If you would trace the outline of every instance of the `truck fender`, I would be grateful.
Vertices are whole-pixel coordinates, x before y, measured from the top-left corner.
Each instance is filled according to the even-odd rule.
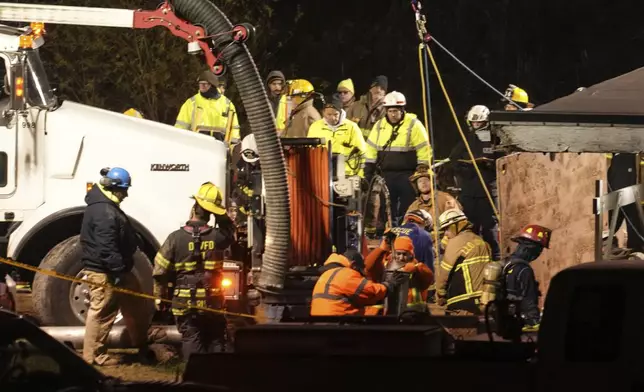
[[[67,233],[60,233],[61,238],[49,238],[52,242],[51,246],[46,246],[42,255],[36,260],[39,262],[51,248],[70,237],[80,233],[80,223],[86,207],[84,206],[75,206],[56,211],[49,211],[45,208],[39,209],[20,225],[10,236],[7,252],[7,256],[15,260],[20,261],[24,251],[37,234],[42,232],[51,226],[66,220],[78,221],[78,226],[73,228]],[[128,215],[128,218],[143,241],[144,245],[142,251],[152,260],[156,251],[160,248],[160,244],[151,232],[136,219]]]

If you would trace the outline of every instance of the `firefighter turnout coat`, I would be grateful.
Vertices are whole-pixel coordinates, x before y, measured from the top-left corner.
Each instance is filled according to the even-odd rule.
[[[190,311],[186,306],[208,307],[215,309],[223,308],[223,292],[221,284],[223,276],[223,257],[219,256],[217,251],[227,248],[234,240],[233,226],[215,229],[202,222],[192,221],[170,234],[156,255],[154,262],[153,276],[154,280],[154,293],[156,297],[168,298],[166,292],[168,283],[173,283],[174,287],[172,313],[176,316],[182,316]]]
[[[349,260],[343,255],[332,253],[324,264],[324,271],[318,280],[313,291],[311,309],[311,316],[330,316],[363,315],[366,306],[375,304],[385,298],[388,289],[385,285],[367,280],[361,273],[352,268]]]
[[[325,119],[318,120],[311,125],[308,131],[308,138],[323,138],[327,141],[332,141],[332,153],[345,156],[345,174],[347,177],[357,175],[364,177],[364,156],[366,152],[366,144],[359,126],[354,122],[346,119],[346,114],[343,109],[338,125],[334,126],[329,125]]]
[[[372,164],[379,163],[380,169],[384,172],[414,172],[419,164],[429,165],[432,153],[429,144],[429,135],[417,116],[406,112],[400,124],[393,126],[384,117],[376,122],[366,142],[367,143],[366,164]]]
[[[211,99],[204,97],[198,93],[185,101],[181,108],[174,127],[176,127],[215,137],[216,133],[221,135],[221,140],[226,140],[228,143],[235,144],[240,142],[240,128],[235,107],[229,99],[221,94],[216,98]]]
[[[486,264],[492,261],[490,246],[480,237],[467,228],[448,241],[443,259],[440,264],[441,270],[436,285],[437,294],[447,299],[447,309],[452,310],[462,309],[474,313],[479,313],[479,301],[482,294],[482,289],[484,278],[483,271]]]

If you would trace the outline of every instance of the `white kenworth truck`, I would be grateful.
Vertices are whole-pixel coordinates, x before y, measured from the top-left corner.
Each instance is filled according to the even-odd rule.
[[[132,174],[133,185],[122,207],[129,216],[142,240],[143,246],[136,256],[135,271],[144,290],[152,292],[151,260],[167,236],[187,221],[193,201],[189,198],[205,181],[212,181],[225,192],[227,148],[223,143],[211,137],[189,132],[163,124],[58,99],[52,91],[39,54],[39,47],[43,45],[42,24],[34,23],[23,28],[0,25],[0,56],[6,71],[4,97],[0,103],[0,256],[72,276],[81,276],[79,233],[85,206],[84,198],[90,186],[100,178],[99,171],[105,167],[124,167]],[[87,306],[86,286],[43,275],[19,271],[22,277],[32,280],[33,307],[38,319],[45,325],[83,325]],[[153,312],[153,304],[150,300],[150,318]]]

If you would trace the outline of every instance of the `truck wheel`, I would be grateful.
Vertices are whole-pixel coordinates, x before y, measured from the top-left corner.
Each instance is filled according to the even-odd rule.
[[[88,285],[57,278],[36,272],[32,287],[32,295],[33,309],[42,325],[59,326],[80,326],[84,325],[89,302]],[[83,279],[81,257],[80,236],[76,235],[65,240],[49,251],[42,261],[39,267],[43,269],[52,270],[58,273]],[[138,280],[143,292],[151,294],[153,287],[152,266],[146,255],[138,249],[134,257],[134,265],[133,272]],[[149,320],[151,321],[154,314],[154,302],[149,300]],[[120,311],[115,324],[125,324]]]

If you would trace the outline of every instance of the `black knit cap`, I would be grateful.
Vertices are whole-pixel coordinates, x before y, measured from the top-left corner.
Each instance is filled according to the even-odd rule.
[[[343,107],[343,104],[338,94],[335,94],[324,101],[326,101],[323,107],[326,108],[332,108],[338,111],[341,111]]]
[[[370,88],[377,86],[379,86],[386,91],[388,90],[388,78],[384,75],[379,75],[374,78],[374,79],[370,85]]]

